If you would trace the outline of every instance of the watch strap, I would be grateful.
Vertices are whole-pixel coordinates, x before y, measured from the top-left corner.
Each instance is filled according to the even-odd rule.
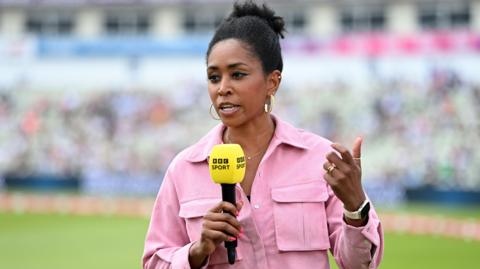
[[[369,201],[370,200],[366,199],[365,200],[361,205],[356,211],[348,211],[348,210],[344,208],[344,216],[350,219],[355,220],[359,220],[363,218],[367,214],[362,214],[362,211],[367,207],[365,206],[369,205]]]

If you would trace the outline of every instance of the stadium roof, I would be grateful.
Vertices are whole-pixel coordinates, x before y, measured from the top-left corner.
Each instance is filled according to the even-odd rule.
[[[0,0],[0,7],[19,7],[52,6],[83,6],[94,5],[103,6],[108,5],[112,6],[117,5],[146,5],[179,4],[194,4],[217,3],[232,3],[233,0]],[[326,2],[334,5],[339,4],[379,3],[387,3],[391,0],[263,0],[263,1],[271,4],[282,3],[288,4],[303,3],[313,3]],[[432,0],[405,0],[411,2],[428,2]],[[451,2],[455,2],[457,0],[450,0]]]
[[[207,3],[231,3],[233,0],[0,0],[0,6],[22,7],[35,6],[74,6],[97,5],[144,5],[167,4],[184,4]],[[268,1],[265,2],[271,3],[275,3],[282,2],[287,3],[298,2],[315,2],[313,0],[274,0]],[[333,0],[320,0],[325,2],[336,2]],[[316,0],[317,3],[319,0]]]

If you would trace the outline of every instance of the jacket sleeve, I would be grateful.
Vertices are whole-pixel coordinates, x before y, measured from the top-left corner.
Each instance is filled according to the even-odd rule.
[[[343,204],[333,193],[330,187],[328,187],[329,197],[326,207],[328,227],[329,227],[329,238],[332,248],[331,250],[338,266],[343,269],[373,269],[378,267],[383,255],[384,240],[382,226],[372,204],[371,206],[367,224],[362,227],[355,227],[347,224],[343,218]]]
[[[189,255],[189,250],[192,245],[187,234],[185,221],[179,215],[180,204],[175,186],[175,177],[174,160],[168,169],[166,173],[156,199],[152,213],[150,222],[146,237],[142,262],[144,269],[190,269],[188,257]]]

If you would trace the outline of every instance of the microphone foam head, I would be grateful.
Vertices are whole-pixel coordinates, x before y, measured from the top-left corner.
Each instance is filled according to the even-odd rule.
[[[234,184],[239,183],[243,180],[245,172],[246,165],[244,153],[240,145],[238,144],[220,144],[214,146],[210,154],[209,163],[209,168],[211,177],[214,182],[220,184]]]

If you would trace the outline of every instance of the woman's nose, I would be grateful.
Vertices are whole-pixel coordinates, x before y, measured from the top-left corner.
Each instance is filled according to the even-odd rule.
[[[217,91],[218,95],[222,96],[230,94],[232,89],[231,90],[231,86],[228,80],[229,79],[222,79],[220,83],[219,82],[219,87]]]

